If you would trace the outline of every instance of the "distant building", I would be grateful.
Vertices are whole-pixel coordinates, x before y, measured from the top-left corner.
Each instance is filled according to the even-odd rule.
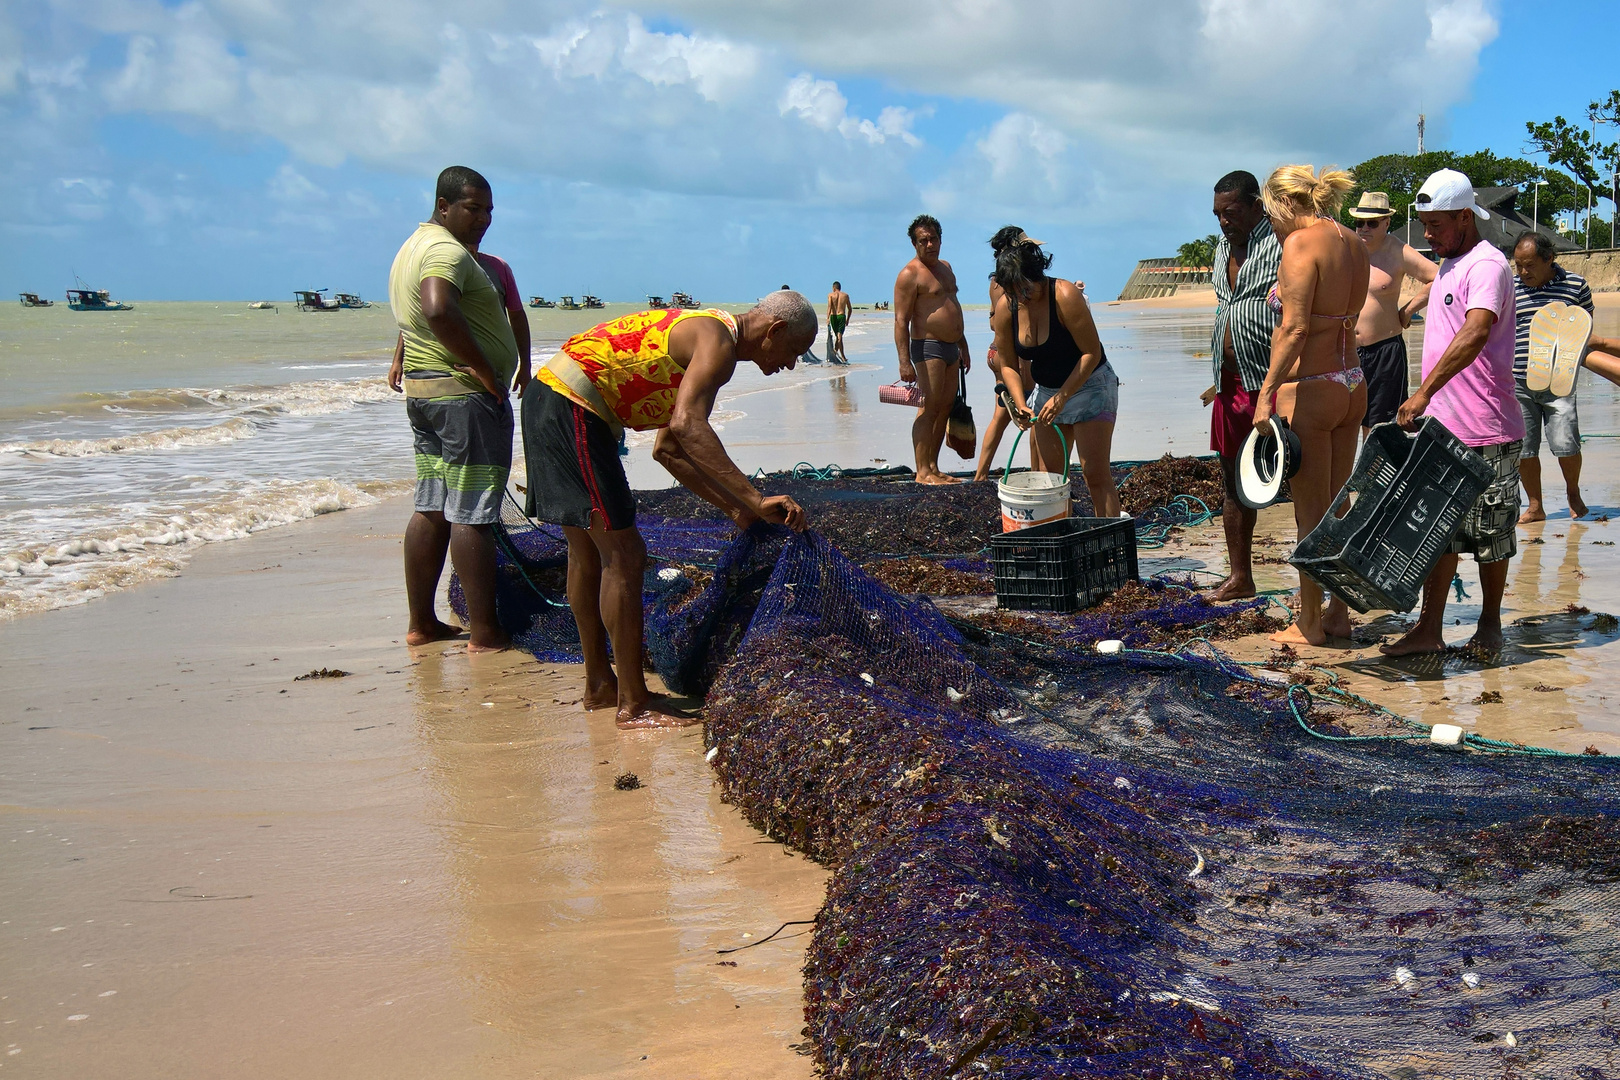
[[[1489,220],[1479,222],[1479,234],[1510,256],[1521,235],[1536,230],[1548,237],[1560,252],[1576,251],[1577,245],[1547,226],[1535,224],[1517,209],[1516,202],[1521,192],[1516,186],[1480,187],[1474,187],[1477,204],[1489,214]],[[1432,251],[1423,236],[1421,224],[1413,213],[1406,224],[1391,227],[1391,234],[1400,238],[1416,250],[1432,258]]]
[[[1211,268],[1184,265],[1176,257],[1140,260],[1119,296],[1119,300],[1135,300],[1174,295],[1179,291],[1202,288],[1212,289]]]

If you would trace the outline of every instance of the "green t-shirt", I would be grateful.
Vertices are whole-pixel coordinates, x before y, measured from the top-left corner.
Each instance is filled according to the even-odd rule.
[[[455,369],[456,359],[433,333],[422,313],[420,283],[429,276],[445,279],[460,291],[459,307],[483,355],[503,384],[511,384],[518,364],[517,345],[499,293],[472,253],[442,226],[431,222],[421,224],[398,252],[390,271],[389,288],[391,308],[404,337],[404,372],[411,373],[438,372],[454,375],[468,389],[484,390],[481,383]]]

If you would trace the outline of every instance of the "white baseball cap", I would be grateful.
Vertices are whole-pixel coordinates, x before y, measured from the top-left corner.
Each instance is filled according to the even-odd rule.
[[[1412,208],[1415,212],[1446,211],[1472,209],[1479,219],[1488,220],[1490,214],[1476,204],[1474,189],[1468,177],[1459,171],[1443,168],[1429,176],[1415,196]]]

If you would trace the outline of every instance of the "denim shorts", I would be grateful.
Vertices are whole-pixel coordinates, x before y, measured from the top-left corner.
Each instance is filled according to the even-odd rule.
[[[1119,381],[1117,375],[1108,362],[1104,361],[1068,401],[1055,419],[1056,423],[1066,425],[1095,421],[1114,422],[1117,416],[1119,393]],[[1027,406],[1038,415],[1046,402],[1056,395],[1055,389],[1036,384]]]
[[[1516,395],[1524,420],[1526,432],[1523,444],[1523,457],[1530,460],[1539,456],[1544,431],[1548,446],[1555,457],[1572,457],[1582,453],[1576,399],[1573,394],[1562,398],[1553,396],[1549,391],[1531,391],[1521,382],[1516,388]]]

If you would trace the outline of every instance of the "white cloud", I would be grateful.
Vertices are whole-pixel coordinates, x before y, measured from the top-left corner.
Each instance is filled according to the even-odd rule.
[[[801,73],[787,84],[778,101],[778,109],[783,116],[793,114],[822,131],[836,131],[847,139],[863,139],[869,144],[879,146],[894,138],[911,147],[921,146],[921,142],[911,130],[916,116],[911,110],[898,106],[889,106],[882,109],[876,121],[851,116],[848,112],[848,101],[839,91],[836,82],[818,79],[808,73]]]
[[[284,163],[269,181],[267,185],[270,196],[279,202],[295,204],[308,204],[312,201],[325,198],[325,192],[291,165]]]

